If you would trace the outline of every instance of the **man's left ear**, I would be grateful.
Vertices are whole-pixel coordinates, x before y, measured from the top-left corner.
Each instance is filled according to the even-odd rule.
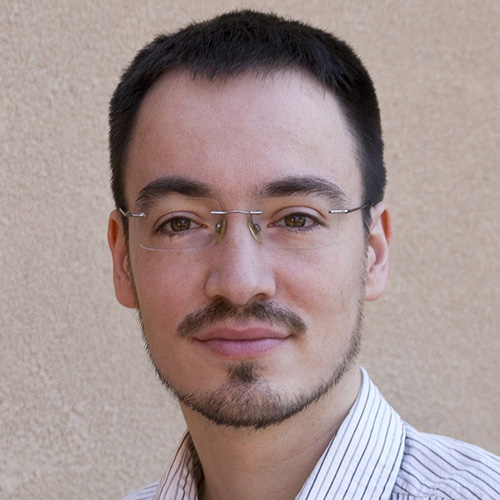
[[[371,209],[372,220],[371,220],[367,251],[366,270],[365,300],[370,301],[378,299],[383,293],[385,289],[387,281],[389,268],[389,245],[392,238],[393,228],[390,214],[384,202],[380,202]]]

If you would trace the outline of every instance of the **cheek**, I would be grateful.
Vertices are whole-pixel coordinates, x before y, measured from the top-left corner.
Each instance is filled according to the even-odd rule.
[[[353,258],[348,255],[343,255],[332,247],[320,250],[315,250],[299,256],[295,255],[295,259],[291,258],[281,258],[277,260],[278,267],[276,271],[277,287],[280,296],[285,296],[297,305],[312,303],[319,305],[324,302],[324,307],[330,307],[337,301],[359,286],[361,272],[360,263],[356,263]]]
[[[143,255],[134,263],[134,280],[142,317],[148,332],[175,328],[185,315],[196,308],[197,301],[203,288],[199,268],[193,260],[179,259],[173,255],[152,253]]]
[[[358,254],[336,252],[330,246],[327,250],[311,252],[309,256],[302,256],[297,266],[282,266],[276,274],[277,278],[277,301],[290,308],[300,316],[317,336],[330,339],[335,343],[340,338],[350,336],[357,322],[360,300],[363,294],[362,279],[362,267],[363,261]]]

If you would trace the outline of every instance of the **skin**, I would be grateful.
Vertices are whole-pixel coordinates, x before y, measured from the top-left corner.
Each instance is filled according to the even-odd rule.
[[[128,253],[118,212],[110,215],[108,237],[113,258],[115,291],[121,305],[140,309],[145,337],[157,370],[174,390],[199,402],[223,393],[227,414],[245,414],[253,404],[264,408],[270,398],[294,402],[299,396],[310,395],[327,382],[332,386],[317,400],[280,423],[260,429],[215,424],[184,402],[181,406],[206,475],[199,494],[206,499],[294,498],[355,400],[360,386],[360,375],[356,357],[345,362],[358,331],[363,301],[377,299],[384,291],[388,270],[388,246],[392,232],[389,214],[382,202],[372,208],[372,222],[368,239],[364,236],[360,211],[340,218],[337,240],[333,246],[297,251],[266,248],[251,237],[243,215],[231,215],[221,244],[178,254],[141,249],[131,229]],[[138,193],[155,179],[176,176],[205,183],[225,210],[250,208],[258,186],[292,176],[315,176],[340,186],[351,208],[362,203],[361,177],[353,141],[334,97],[305,73],[286,72],[264,77],[247,74],[223,81],[210,82],[181,73],[165,76],[148,93],[140,109],[127,160],[126,181],[127,209],[135,210]],[[197,333],[182,337],[177,329],[187,315],[221,301],[241,311],[256,302],[271,303],[299,317],[306,326],[305,334],[295,334],[285,325],[276,325],[251,317],[239,322],[229,318],[205,326]],[[243,336],[260,330],[281,338],[271,348],[251,354],[221,354],[198,340],[221,331]],[[232,383],[231,373],[243,365],[251,365],[254,377]],[[332,373],[342,367],[344,374],[332,385]]]

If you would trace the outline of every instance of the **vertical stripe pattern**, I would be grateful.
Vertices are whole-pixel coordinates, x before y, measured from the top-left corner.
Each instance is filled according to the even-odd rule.
[[[303,486],[296,500],[500,500],[500,458],[472,445],[444,437],[420,433],[404,422],[385,400],[362,368],[363,380],[359,395],[351,410]],[[168,470],[160,481],[122,500],[198,500],[197,488],[202,479],[202,469],[190,435],[186,432]]]

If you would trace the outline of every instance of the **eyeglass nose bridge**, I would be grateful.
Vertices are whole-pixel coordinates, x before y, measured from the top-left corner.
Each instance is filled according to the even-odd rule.
[[[217,234],[216,244],[220,243],[226,231],[227,225],[226,215],[233,214],[242,214],[247,215],[247,225],[250,232],[254,239],[260,244],[262,244],[261,226],[254,222],[252,218],[253,215],[262,215],[263,212],[259,210],[240,210],[230,210],[226,211],[222,210],[216,210],[210,211],[210,214],[220,216],[218,221],[215,227],[215,231]]]

